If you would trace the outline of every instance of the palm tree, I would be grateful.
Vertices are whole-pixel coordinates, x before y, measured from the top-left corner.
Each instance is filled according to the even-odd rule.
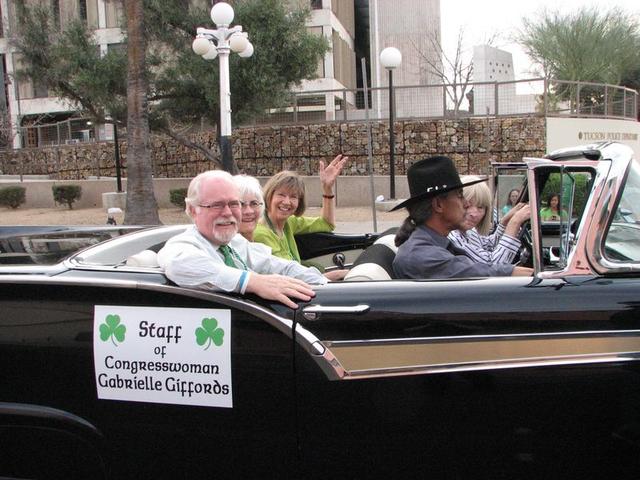
[[[139,0],[124,0],[128,35],[127,50],[128,59],[127,90],[127,205],[124,223],[129,224],[151,225],[160,224],[157,203],[154,194],[150,153],[147,91],[148,87],[145,72],[146,48],[146,40],[144,26],[144,11],[143,2]]]

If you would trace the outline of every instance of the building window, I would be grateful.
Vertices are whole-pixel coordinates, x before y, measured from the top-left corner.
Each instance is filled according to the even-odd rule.
[[[79,16],[82,21],[86,24],[88,19],[87,8],[87,1],[85,0],[79,0],[78,5]]]
[[[53,20],[55,26],[58,30],[60,27],[60,4],[59,0],[51,0],[51,8]]]
[[[48,88],[44,83],[37,81],[33,81],[33,98],[45,98],[49,97]]]
[[[312,0],[310,1],[311,7],[311,9],[322,9],[322,0]]]
[[[118,54],[124,55],[126,54],[127,48],[127,44],[125,43],[113,43],[107,45],[107,52],[120,53]]]

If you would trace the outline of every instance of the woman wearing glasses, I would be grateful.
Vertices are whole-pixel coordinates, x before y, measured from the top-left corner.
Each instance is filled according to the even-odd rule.
[[[241,219],[238,231],[243,236],[249,241],[254,242],[254,232],[258,222],[262,216],[264,209],[264,201],[262,195],[262,190],[258,180],[254,177],[245,175],[235,175],[233,179],[239,190],[241,202]]]
[[[262,218],[255,231],[254,240],[271,247],[273,255],[290,260],[301,261],[294,235],[299,234],[334,231],[335,225],[335,200],[334,185],[348,158],[338,154],[325,168],[324,162],[320,161],[320,169],[319,174],[322,187],[322,208],[320,217],[311,217],[303,216],[306,206],[304,185],[301,178],[295,172],[289,171],[280,172],[271,178],[264,187],[264,196],[266,209]],[[338,270],[326,273],[327,278],[331,280],[341,280],[347,270]]]

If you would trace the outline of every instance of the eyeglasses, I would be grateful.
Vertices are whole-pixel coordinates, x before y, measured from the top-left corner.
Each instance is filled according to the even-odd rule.
[[[203,205],[199,204],[198,207],[209,209],[218,212],[223,211],[227,205],[231,210],[236,210],[240,209],[242,205],[240,201],[234,200],[235,201],[223,202],[215,202],[211,204],[207,205]]]
[[[246,206],[248,206],[254,209],[261,207],[263,204],[264,203],[260,202],[254,200],[252,201],[247,202],[243,201],[240,201],[240,203],[243,208]]]

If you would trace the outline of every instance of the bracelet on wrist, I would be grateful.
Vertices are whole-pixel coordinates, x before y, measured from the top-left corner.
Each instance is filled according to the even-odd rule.
[[[335,194],[329,195],[323,194],[322,197],[326,199],[331,199],[335,198]]]

